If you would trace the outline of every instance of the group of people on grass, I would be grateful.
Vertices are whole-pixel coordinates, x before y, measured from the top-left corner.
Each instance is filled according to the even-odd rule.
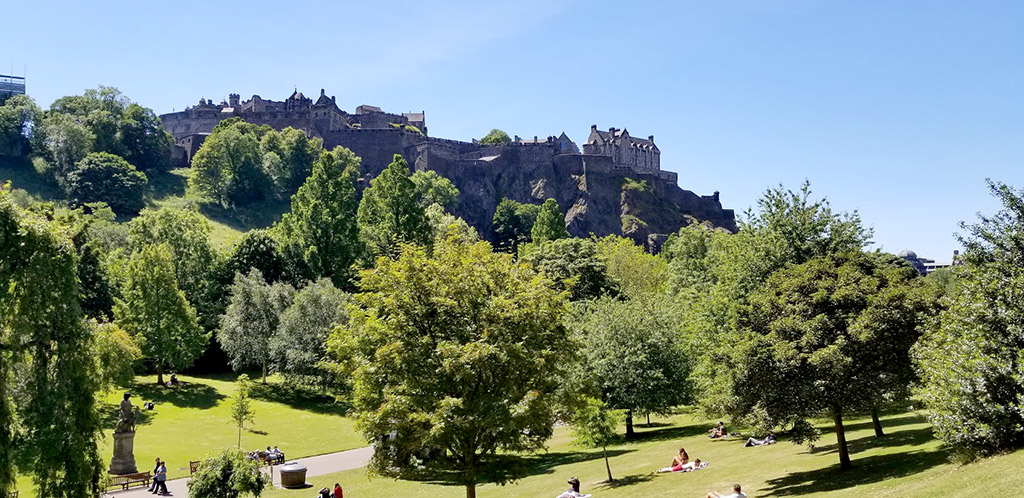
[[[167,476],[167,470],[166,463],[158,457],[155,460],[155,466],[153,472],[153,479],[148,490],[152,493],[156,494],[167,495],[169,494],[166,484]]]
[[[318,498],[343,498],[343,492],[342,488],[339,483],[334,483],[334,489],[332,490],[326,486],[321,489],[318,494]]]
[[[256,460],[270,464],[275,464],[284,463],[285,459],[284,453],[275,445],[272,449],[269,445],[264,452],[264,450],[255,450],[247,453],[247,458],[254,461]]]
[[[745,447],[760,446],[773,444],[777,442],[774,432],[769,432],[767,436],[761,439],[750,437],[743,446]],[[740,435],[736,433],[729,434],[723,423],[721,421],[709,431],[709,438],[715,439],[722,438],[732,435]]]

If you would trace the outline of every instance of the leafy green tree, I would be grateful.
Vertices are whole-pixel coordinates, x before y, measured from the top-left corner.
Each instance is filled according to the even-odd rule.
[[[625,410],[626,436],[633,436],[633,414],[667,413],[673,407],[688,401],[690,396],[688,377],[692,361],[680,343],[672,324],[672,310],[658,298],[649,297],[621,300],[606,297],[589,303],[577,304],[572,315],[567,321],[573,332],[583,357],[582,365],[574,371],[579,392],[588,393],[603,400],[611,408]]]
[[[417,197],[416,185],[410,178],[411,174],[407,163],[401,156],[396,154],[392,163],[376,178],[371,181],[371,185],[364,192],[358,208],[358,219],[359,231],[369,251],[376,256],[396,257],[402,244],[410,243],[421,245],[429,244],[431,231],[426,219],[425,212]]]
[[[531,233],[541,206],[530,204],[524,204],[505,198],[497,205],[492,221],[492,234],[496,249],[500,251],[517,254],[519,245],[531,241]]]
[[[232,275],[237,272],[246,274],[254,269],[259,270],[268,282],[274,282],[281,281],[285,276],[287,264],[276,240],[271,234],[269,230],[263,229],[252,229],[245,233],[235,245],[229,258],[228,266]]]
[[[247,374],[241,374],[236,381],[236,392],[232,398],[231,413],[231,419],[238,429],[238,440],[237,447],[241,449],[241,438],[242,432],[246,423],[250,423],[254,421],[255,412],[251,406],[251,397],[252,383]]]
[[[564,217],[559,209],[558,203],[553,199],[549,198],[541,206],[531,231],[531,237],[533,242],[538,243],[553,240],[568,238],[569,235],[565,227],[565,221]]]
[[[77,205],[94,202],[106,202],[117,214],[136,215],[144,206],[144,195],[147,182],[146,176],[122,158],[112,154],[100,152],[101,153],[91,153],[81,160],[69,174],[66,182],[68,199],[72,204]]]
[[[487,135],[480,140],[480,143],[484,145],[506,145],[510,144],[512,140],[506,132],[498,129],[492,129]]]
[[[904,388],[913,380],[910,368],[910,348],[917,340],[926,320],[933,313],[934,303],[923,290],[925,286],[914,270],[904,265],[892,266],[877,256],[854,252],[821,257],[773,273],[764,288],[750,298],[751,305],[741,316],[742,332],[729,341],[733,353],[731,359],[718,366],[732,376],[732,382],[722,386],[735,394],[734,415],[747,415],[756,427],[765,430],[792,425],[795,441],[814,440],[817,436],[807,419],[827,414],[834,419],[841,469],[852,467],[842,418],[855,410],[868,410],[895,390]]]
[[[124,330],[115,323],[102,323],[90,320],[89,325],[94,337],[92,356],[97,364],[98,380],[103,389],[110,391],[117,386],[130,385],[134,379],[134,373],[133,364],[142,358],[142,353],[129,333]]]
[[[236,498],[249,495],[258,498],[269,483],[269,478],[263,473],[258,461],[249,460],[240,449],[227,448],[217,455],[205,459],[199,466],[196,472],[188,481],[188,498]]]
[[[276,229],[286,255],[290,255],[291,264],[294,268],[296,259],[315,277],[328,277],[338,288],[348,288],[353,274],[353,266],[363,251],[356,217],[358,201],[355,183],[359,174],[359,159],[350,150],[339,147],[330,152],[324,151],[314,165],[312,174],[291,199],[291,212],[284,214]]]
[[[291,303],[294,296],[294,290],[290,285],[282,283],[268,284],[263,278],[259,271],[254,269],[247,274],[236,273],[231,290],[229,303],[221,322],[221,327],[216,338],[236,371],[245,367],[256,366],[262,369],[263,385],[267,384],[267,375],[271,357],[270,342],[276,332],[280,321],[280,316]]]
[[[265,132],[260,140],[260,147],[264,157],[264,168],[271,177],[279,194],[288,195],[296,191],[311,174],[313,164],[323,151],[322,140],[318,138],[309,138],[304,131],[287,127],[279,132],[272,130]]]
[[[631,239],[610,235],[596,240],[595,251],[598,258],[605,266],[609,277],[616,282],[621,292],[629,297],[636,297],[662,293],[666,288],[668,273],[668,265],[665,259],[648,253]]]
[[[574,411],[572,421],[572,430],[575,444],[585,447],[601,448],[606,466],[608,482],[614,482],[610,467],[607,446],[614,443],[617,439],[617,427],[623,415],[623,410],[611,410],[601,399],[586,397]]]
[[[432,204],[424,210],[428,224],[431,228],[431,238],[435,243],[444,242],[450,239],[466,242],[478,242],[480,238],[476,230],[472,227],[463,219],[448,213],[438,204]]]
[[[170,165],[171,152],[174,145],[173,137],[164,129],[159,119],[151,109],[143,107],[132,102],[124,110],[117,125],[116,140],[119,153],[128,162],[144,170],[166,170]]]
[[[421,206],[426,209],[435,204],[446,210],[450,210],[456,208],[458,204],[460,192],[449,179],[439,175],[434,171],[418,171],[412,174],[411,179],[415,186],[416,196]]]
[[[99,483],[103,463],[98,453],[99,423],[95,395],[98,388],[94,357],[86,353],[92,349],[92,337],[81,316],[74,247],[67,238],[64,227],[16,207],[10,197],[9,184],[0,188],[0,283],[0,370],[0,490],[12,489],[15,479],[15,461],[22,472],[33,477],[37,497],[46,498],[65,496],[98,496],[102,489]]]
[[[76,164],[92,151],[95,135],[89,128],[75,120],[72,116],[61,114],[49,114],[42,120],[41,133],[45,150],[43,156],[48,161],[50,169],[49,174],[62,186],[66,184],[66,177],[74,168]]]
[[[192,163],[193,174],[189,179],[189,190],[197,195],[211,200],[223,206],[240,206],[264,200],[271,191],[271,181],[263,167],[263,158],[260,151],[258,139],[254,135],[239,131],[239,127],[230,127],[215,131],[204,142],[193,158]]]
[[[558,387],[562,378],[562,358],[571,353],[562,318],[566,305],[565,298],[527,267],[514,262],[510,256],[492,253],[489,244],[439,244],[432,259],[421,246],[405,246],[397,259],[379,258],[375,268],[362,273],[359,307],[351,307],[349,323],[334,330],[328,346],[355,383],[352,398],[362,432],[376,447],[369,468],[379,474],[403,476],[425,475],[466,485],[467,497],[474,498],[477,482],[502,482],[515,478],[516,467],[500,454],[538,450],[552,433]],[[439,450],[444,454],[419,462],[414,456]],[[395,438],[378,437],[394,432]]]
[[[151,359],[158,374],[157,383],[163,384],[163,373],[169,370],[177,370],[189,367],[206,348],[209,337],[198,324],[195,310],[178,287],[174,272],[173,253],[167,244],[156,245],[148,244],[132,255],[127,264],[121,291],[122,297],[115,301],[114,314],[118,325],[134,337],[145,358]]]
[[[966,234],[959,239],[966,249],[963,255],[964,265],[954,270],[958,290],[949,297],[947,309],[943,311],[915,347],[914,360],[921,379],[918,395],[924,401],[936,436],[964,461],[1024,446],[1024,416],[1019,408],[1024,395],[1024,364],[1021,354],[1024,349],[1024,302],[1019,297],[1024,284],[1024,192],[1003,183],[988,180],[990,192],[1002,203],[1002,209],[993,216],[981,216],[978,223],[971,225],[963,224]]]
[[[313,384],[325,390],[331,383],[331,373],[322,365],[326,359],[326,344],[329,333],[336,326],[347,322],[347,305],[350,300],[350,296],[333,285],[329,279],[322,278],[300,290],[296,295],[292,303],[281,315],[279,326],[270,343],[271,354],[276,370],[294,382]]]
[[[553,240],[543,243],[533,243],[523,246],[520,257],[521,261],[528,263],[538,270],[542,272],[556,284],[556,288],[570,292],[572,301],[597,298],[603,295],[616,295],[618,290],[615,282],[609,278],[605,264],[597,256],[593,239],[569,239]]]
[[[34,140],[35,125],[39,124],[41,116],[41,111],[34,101],[29,97],[24,95],[15,95],[5,100],[0,107],[0,155],[10,155],[16,157],[27,157],[32,151],[32,145]]]

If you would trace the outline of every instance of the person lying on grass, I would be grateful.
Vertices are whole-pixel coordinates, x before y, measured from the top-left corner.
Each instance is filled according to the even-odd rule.
[[[733,492],[729,494],[720,494],[714,491],[710,492],[706,495],[706,498],[746,498],[747,495],[741,491],[741,487],[738,483],[733,485]]]
[[[758,446],[767,445],[773,444],[777,442],[774,432],[770,432],[764,439],[756,439],[752,437],[748,439],[744,445],[744,447]]]
[[[658,473],[673,472],[687,472],[700,469],[705,467],[709,464],[707,462],[703,462],[699,459],[696,459],[692,462],[683,464],[679,464],[668,467],[661,468],[657,470]]]

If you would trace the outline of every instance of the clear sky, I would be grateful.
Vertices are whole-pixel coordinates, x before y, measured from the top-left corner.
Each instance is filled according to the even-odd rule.
[[[163,114],[195,104],[201,97],[221,101],[230,93],[282,100],[296,88],[314,98],[322,87],[346,110],[368,103],[392,112],[425,111],[430,135],[465,140],[482,136],[493,127],[526,137],[565,133],[581,144],[591,126],[626,128],[635,136],[654,135],[662,153],[662,168],[678,172],[680,187],[705,195],[720,190],[723,205],[741,212],[753,205],[767,187],[781,183],[794,189],[805,179],[838,210],[857,210],[875,231],[876,246],[893,253],[906,248],[943,262],[956,247],[957,223],[998,208],[985,189],[986,176],[1024,188],[1024,2],[1012,1],[751,0],[608,2],[599,1],[445,2],[418,1],[332,2],[191,1],[57,2],[5,1],[0,16],[0,71],[27,75],[29,93],[44,107],[59,97],[102,84],[118,87],[132,99]]]

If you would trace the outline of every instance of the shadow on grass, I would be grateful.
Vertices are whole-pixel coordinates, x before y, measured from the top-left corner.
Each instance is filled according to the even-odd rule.
[[[147,205],[150,207],[155,207],[154,201],[162,200],[168,197],[180,197],[185,195],[187,181],[187,177],[181,172],[177,170],[170,171],[149,171],[145,172],[148,180],[146,195]]]
[[[38,173],[29,159],[19,158],[14,158],[7,156],[0,156],[0,186],[10,180],[12,189],[21,189],[37,199],[45,201],[55,201],[64,199],[64,193],[56,183],[45,175]]]
[[[829,467],[810,471],[793,473],[768,481],[765,496],[795,496],[834,491],[906,476],[922,472],[928,469],[948,462],[948,453],[940,450],[872,456],[853,460],[854,469],[840,471],[838,462]]]
[[[172,387],[165,387],[155,384],[135,384],[129,389],[133,396],[133,401],[139,404],[150,401],[155,403],[158,412],[161,404],[170,404],[184,408],[191,408],[206,409],[214,407],[218,402],[226,397],[210,385],[191,382]]]
[[[244,207],[226,208],[212,204],[204,204],[201,208],[201,212],[210,219],[242,232],[255,228],[265,228],[280,220],[282,215],[290,209],[290,200],[267,200]]]
[[[899,417],[881,419],[881,423],[884,432],[888,429],[905,425],[920,424],[928,424],[927,419],[922,415],[910,413]],[[844,425],[845,430],[849,432],[865,429],[873,429],[873,424],[870,419],[865,421],[847,424]]]
[[[707,433],[703,425],[695,424],[680,426],[665,424],[665,427],[648,430],[637,431],[634,436],[627,438],[623,438],[622,443],[627,444],[647,443],[652,442],[687,438]]]
[[[600,450],[575,452],[551,452],[525,456],[515,455],[497,455],[489,462],[480,482],[510,482],[532,476],[553,473],[556,467],[595,460],[603,460],[604,455]],[[430,484],[446,486],[464,486],[459,480],[461,474],[452,471],[440,470],[436,468],[424,468],[422,471],[401,476],[402,479]],[[608,458],[633,452],[634,450],[608,450]]]
[[[919,446],[934,441],[932,430],[930,426],[925,428],[890,432],[883,438],[877,438],[872,435],[848,441],[848,447],[850,454],[854,454],[875,448],[891,448],[907,446]],[[838,451],[838,443],[814,447],[813,453],[833,453]]]
[[[618,488],[650,481],[655,478],[654,474],[647,473],[649,474],[635,474],[616,479],[610,482],[606,481],[594,487],[603,490]]]
[[[295,409],[308,411],[321,414],[344,416],[350,411],[351,407],[348,403],[336,400],[333,396],[307,388],[283,384],[269,384],[265,385],[258,383],[254,383],[251,393],[252,397],[262,401],[280,403]]]

